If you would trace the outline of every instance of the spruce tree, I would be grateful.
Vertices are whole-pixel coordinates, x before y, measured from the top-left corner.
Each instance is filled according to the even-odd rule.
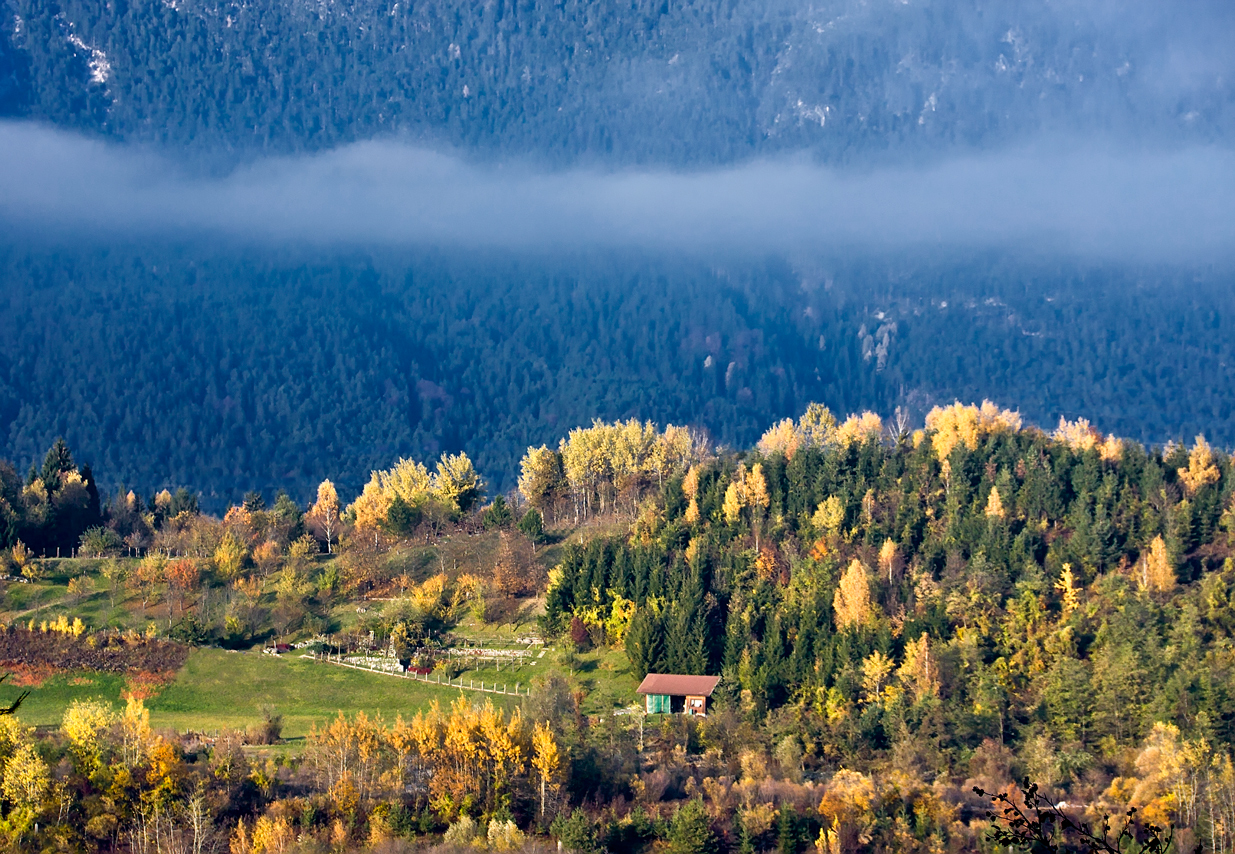
[[[701,800],[696,798],[689,801],[679,808],[672,821],[669,834],[668,854],[712,854],[716,846],[716,839],[710,827],[710,820]]]
[[[664,647],[659,621],[648,608],[640,608],[633,618],[626,635],[625,646],[634,673],[638,679],[642,679],[649,672],[654,672],[661,669]]]
[[[420,520],[420,513],[418,509],[411,506],[400,496],[396,495],[393,500],[387,512],[385,527],[391,533],[397,536],[407,536],[414,531]]]
[[[45,456],[41,474],[44,485],[50,493],[59,490],[62,474],[74,470],[75,466],[69,448],[63,438],[57,438]]]

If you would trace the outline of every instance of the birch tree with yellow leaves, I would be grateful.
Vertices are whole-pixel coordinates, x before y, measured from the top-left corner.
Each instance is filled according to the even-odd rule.
[[[325,540],[327,547],[327,553],[333,553],[334,543],[337,537],[340,521],[340,504],[336,488],[329,479],[322,481],[318,486],[315,502],[308,512],[307,517],[311,524],[315,526]]]
[[[868,624],[872,617],[872,610],[867,568],[858,560],[854,559],[849,564],[842,575],[833,600],[834,618],[838,632],[862,627]]]
[[[550,792],[556,794],[559,788],[558,777],[561,767],[561,756],[554,733],[547,723],[535,724],[532,739],[532,765],[537,774],[540,794],[540,814],[542,821],[545,816]]]

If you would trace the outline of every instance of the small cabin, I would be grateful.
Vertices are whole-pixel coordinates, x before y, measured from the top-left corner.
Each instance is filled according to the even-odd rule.
[[[707,676],[649,673],[643,680],[636,692],[645,696],[645,707],[648,714],[682,713],[694,716],[707,715],[707,702],[720,680],[720,676]]]

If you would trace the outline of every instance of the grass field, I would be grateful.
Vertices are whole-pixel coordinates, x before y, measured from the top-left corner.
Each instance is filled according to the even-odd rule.
[[[461,694],[459,690],[287,656],[280,657],[202,647],[193,651],[174,680],[160,687],[143,686],[155,727],[211,732],[226,728],[246,728],[261,721],[263,707],[270,707],[284,719],[284,735],[295,740],[341,711],[379,713],[388,720],[414,713],[436,699],[447,705]],[[106,628],[167,631],[170,621],[164,590],[153,596],[149,607],[142,607],[142,595],[128,585],[115,589],[101,574],[103,560],[55,558],[41,561],[42,574],[34,584],[10,582],[0,587],[0,622],[52,621],[61,614],[82,619],[91,631]],[[635,702],[635,681],[622,651],[601,648],[570,657],[550,648],[530,666],[497,669],[491,663],[463,673],[465,679],[526,687],[536,678],[558,671],[583,695],[583,711],[596,715]],[[455,533],[430,546],[409,543],[393,549],[384,558],[384,576],[416,584],[435,572],[487,574],[491,569],[501,540],[496,531],[473,535]],[[57,726],[66,708],[75,699],[100,697],[120,707],[132,686],[124,676],[95,673],[65,673],[48,678],[32,690],[18,714],[26,724]],[[527,648],[517,640],[538,632],[535,620],[543,610],[543,599],[536,597],[514,602],[486,623],[469,611],[451,629],[459,641],[499,648]],[[373,620],[390,604],[386,601],[339,598],[329,605],[330,632],[342,631],[362,620]],[[559,535],[553,543],[538,548],[535,558],[543,572],[559,560],[566,545],[586,533],[583,528]],[[465,691],[467,697],[512,706],[514,697]],[[0,683],[0,703],[12,702],[24,688]],[[87,589],[68,595],[69,580],[86,577]],[[265,580],[266,605],[273,604],[275,575]],[[314,562],[314,574],[336,559],[322,554]],[[382,598],[400,595],[401,587],[381,593]],[[271,629],[252,640],[258,648]],[[136,559],[123,558],[131,571],[138,565]]]
[[[362,710],[369,714],[379,713],[390,722],[400,713],[409,716],[436,699],[447,705],[462,693],[458,690],[300,659],[201,648],[193,652],[175,679],[147,701],[153,727],[215,732],[223,728],[244,728],[261,720],[261,706],[268,705],[284,716],[284,737],[295,738],[305,735],[313,725],[328,721],[340,711],[351,714]],[[126,681],[122,677],[98,674],[55,676],[32,690],[18,714],[26,724],[56,725],[69,703],[78,698],[101,697],[121,707]],[[501,706],[513,705],[516,698],[466,692],[468,698],[486,698]],[[11,702],[24,689],[0,684],[0,702]]]

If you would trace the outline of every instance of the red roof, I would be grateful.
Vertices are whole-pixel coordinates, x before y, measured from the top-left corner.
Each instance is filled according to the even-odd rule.
[[[720,676],[704,676],[648,673],[636,691],[641,694],[654,694],[690,696],[710,696],[720,680]]]

